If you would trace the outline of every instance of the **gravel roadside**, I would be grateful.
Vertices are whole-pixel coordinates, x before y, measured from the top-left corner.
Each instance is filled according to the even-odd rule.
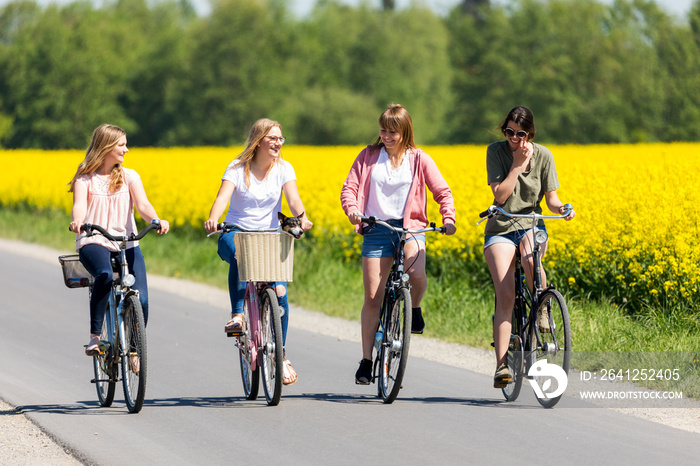
[[[78,465],[82,463],[63,447],[22,414],[21,410],[9,405],[0,399],[0,464],[25,465]],[[420,336],[411,339],[411,356],[425,359],[487,375],[492,375],[494,365],[491,351],[453,344]],[[700,433],[700,402],[693,400],[683,400],[682,407],[674,408],[610,408],[623,413],[691,432]],[[305,310],[292,305],[290,311],[294,318],[289,320],[291,326],[304,329],[315,329],[315,332],[342,340],[359,342],[359,323]],[[226,291],[206,285],[170,278],[149,275],[149,287],[165,291],[222,308],[221,303],[228,303],[228,295]],[[61,252],[38,245],[0,239],[0,249],[56,264],[58,273],[57,257]],[[577,379],[570,376],[570,381]]]

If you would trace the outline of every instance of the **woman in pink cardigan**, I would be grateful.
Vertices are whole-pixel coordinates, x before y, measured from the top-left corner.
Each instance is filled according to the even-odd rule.
[[[411,116],[403,106],[392,103],[379,118],[380,133],[374,143],[368,146],[357,156],[343,185],[341,193],[341,204],[351,223],[356,225],[355,231],[363,235],[363,267],[364,303],[361,314],[362,348],[363,356],[355,376],[356,384],[369,384],[371,380],[373,343],[379,322],[379,310],[384,297],[384,286],[393,261],[394,242],[398,241],[398,235],[382,226],[364,228],[358,215],[373,216],[395,225],[417,230],[428,225],[426,187],[439,205],[446,234],[451,235],[456,232],[454,203],[451,191],[431,157],[415,146]],[[427,287],[425,268],[425,234],[410,237],[404,248],[408,274],[410,275],[413,324],[411,333],[423,333],[424,325],[420,304]]]

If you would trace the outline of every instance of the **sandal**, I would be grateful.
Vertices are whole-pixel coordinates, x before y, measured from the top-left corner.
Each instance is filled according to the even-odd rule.
[[[135,375],[139,375],[140,369],[140,360],[138,356],[139,355],[133,354],[129,356],[129,365],[131,370]]]
[[[100,353],[100,335],[92,335],[89,343],[85,347],[85,354],[88,356],[98,356]]]
[[[296,382],[298,378],[297,374],[291,365],[290,361],[284,358],[283,365],[283,385],[292,385]]]
[[[229,321],[225,326],[225,333],[232,335],[241,335],[244,331],[243,322],[244,324],[243,314],[235,314]]]

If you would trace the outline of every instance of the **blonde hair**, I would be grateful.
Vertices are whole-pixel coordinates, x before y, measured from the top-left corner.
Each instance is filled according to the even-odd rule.
[[[402,105],[398,104],[392,103],[387,108],[380,116],[378,121],[381,128],[398,133],[401,137],[399,148],[399,153],[403,153],[410,148],[415,148],[412,120],[409,113]],[[379,135],[374,142],[373,145],[377,147],[382,147],[383,143]]]
[[[106,156],[118,143],[120,138],[127,135],[124,130],[116,126],[107,124],[103,124],[94,130],[90,144],[87,149],[85,158],[79,165],[75,174],[69,184],[69,192],[73,192],[76,180],[80,176],[84,174],[90,174],[96,171],[103,163]],[[123,173],[121,164],[117,164],[111,169],[110,180],[110,191],[113,192],[118,190],[124,184]]]
[[[277,127],[281,129],[281,125],[272,119],[263,118],[256,121],[252,127],[249,133],[244,151],[237,155],[234,166],[237,167],[244,163],[244,170],[245,174],[246,186],[250,186],[250,165],[256,154],[258,146],[262,141],[265,136],[269,133],[272,128]],[[277,161],[282,160],[281,154]],[[269,168],[271,169],[274,164]]]

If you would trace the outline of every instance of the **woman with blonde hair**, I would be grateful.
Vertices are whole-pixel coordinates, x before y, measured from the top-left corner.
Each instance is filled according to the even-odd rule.
[[[302,230],[307,231],[314,225],[308,219],[298,191],[295,172],[291,165],[282,158],[281,150],[285,141],[279,122],[264,118],[257,121],[251,128],[244,150],[229,164],[224,173],[220,187],[204,226],[205,230],[210,233],[216,231],[218,222],[228,204],[229,208],[225,219],[225,223],[233,223],[247,230],[276,228],[279,224],[277,213],[281,211],[282,193],[284,193],[292,215],[300,218]],[[234,238],[236,230],[220,235],[218,242],[218,253],[222,260],[230,264],[228,277],[229,291],[232,310],[230,319],[225,326],[225,333],[236,335],[242,333],[244,328],[243,311],[246,283],[239,280]],[[275,287],[282,312],[283,343],[286,344],[289,313],[286,289],[286,283],[278,282]],[[297,381],[297,375],[285,354],[283,380],[284,385],[291,385]]]
[[[86,155],[69,184],[73,197],[72,220],[68,228],[80,236],[80,227],[85,223],[97,224],[115,236],[123,236],[137,233],[134,212],[134,206],[147,223],[159,217],[149,201],[140,178],[136,171],[123,167],[124,157],[128,151],[126,134],[123,129],[113,125],[103,124],[94,130]],[[89,237],[78,237],[76,246],[81,262],[95,279],[90,300],[90,340],[84,351],[89,356],[99,355],[99,340],[113,279],[111,257],[118,257],[119,247],[100,234]],[[126,255],[129,266],[136,280],[133,288],[138,290],[146,323],[149,309],[146,269],[143,255],[137,242],[128,243]],[[159,234],[166,234],[169,229],[168,221],[160,220]]]

